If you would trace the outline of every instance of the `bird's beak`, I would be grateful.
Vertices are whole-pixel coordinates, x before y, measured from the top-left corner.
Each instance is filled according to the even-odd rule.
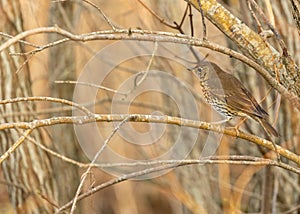
[[[187,68],[188,71],[193,71],[194,68]]]
[[[189,71],[190,71],[194,72],[195,70],[198,66],[196,64],[196,66],[189,68],[186,69]]]

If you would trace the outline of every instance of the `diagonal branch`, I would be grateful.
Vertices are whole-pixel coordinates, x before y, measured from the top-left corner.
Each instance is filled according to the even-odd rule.
[[[111,140],[112,138],[120,128],[122,125],[126,123],[130,116],[128,116],[128,117],[121,121],[114,129],[110,134],[106,140],[104,141],[103,145],[98,151],[91,162],[91,164],[83,174],[79,185],[76,192],[73,200],[71,209],[70,213],[73,214],[76,208],[76,205],[78,198],[79,195],[83,187],[83,186],[88,174],[90,173],[92,168],[92,164],[95,164],[96,161],[100,156]]]
[[[4,160],[5,160],[19,147],[31,133],[34,129],[27,129],[19,139],[5,152],[0,156],[0,163],[1,165]]]
[[[222,5],[215,0],[201,0],[202,5],[202,9],[206,17],[238,46],[247,53],[260,64],[271,73],[273,74],[277,71],[282,75],[280,80],[286,88],[287,88],[292,92],[300,96],[300,76],[295,75],[295,71],[299,72],[297,67],[294,62],[290,57],[288,61],[288,66],[283,66],[284,60],[279,52],[266,41],[258,34],[248,27],[248,26],[222,6]],[[198,0],[185,0],[191,3],[199,12],[200,10]]]

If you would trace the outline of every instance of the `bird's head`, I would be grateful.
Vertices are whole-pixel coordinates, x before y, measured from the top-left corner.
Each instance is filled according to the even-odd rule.
[[[202,63],[197,65],[193,68],[189,68],[186,70],[192,71],[198,78],[203,79],[201,78],[206,77],[209,72],[209,70],[211,66],[210,67],[209,63]]]

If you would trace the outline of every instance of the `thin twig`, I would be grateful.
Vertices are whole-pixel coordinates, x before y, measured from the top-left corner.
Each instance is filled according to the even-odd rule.
[[[156,41],[154,44],[154,47],[152,52],[151,57],[149,61],[145,72],[143,72],[143,74],[142,78],[138,81],[137,80],[138,75],[135,80],[134,88],[127,93],[127,95],[129,94],[139,86],[143,83],[146,78],[149,72],[151,66],[153,62],[156,52],[157,52],[158,44]]]
[[[160,166],[150,168],[122,175],[114,179],[112,179],[93,188],[92,188],[86,192],[81,194],[78,198],[79,201],[103,189],[113,185],[119,183],[126,181],[130,179],[150,174],[154,172],[158,172],[187,165],[196,164],[226,164],[249,165],[261,165],[276,166],[282,168],[286,167],[290,169],[295,173],[300,174],[300,170],[293,167],[289,165],[266,159],[260,159],[259,161],[245,160],[227,160],[223,159],[219,160],[217,158],[214,160],[209,159],[191,160],[184,160],[176,162],[172,164],[167,164]],[[61,212],[67,209],[72,206],[73,200],[72,200],[59,208],[56,212],[57,213]]]
[[[251,3],[255,8],[259,14],[260,16],[268,26],[273,33],[274,33],[275,37],[278,41],[280,46],[283,51],[283,55],[284,57],[288,57],[289,55],[287,48],[279,33],[271,23],[262,10],[254,0],[249,0]]]
[[[34,144],[46,152],[57,158],[61,159],[61,160],[66,162],[77,166],[81,168],[85,168],[90,166],[90,164],[86,163],[82,163],[74,160],[58,153],[46,147],[40,143],[39,144],[36,140],[29,136],[26,136],[26,137],[29,141],[30,142]],[[95,166],[97,166],[96,164]]]
[[[37,48],[41,47],[37,45],[24,40],[19,40],[20,43],[30,46]],[[10,38],[10,39],[14,37],[14,36],[8,34],[3,32],[0,32],[0,36],[7,37],[5,38]]]
[[[190,3],[188,2],[187,2],[189,10],[189,18],[190,22],[191,36],[194,37],[194,31],[193,20],[192,7]],[[194,47],[193,46],[189,46],[189,48],[191,52],[195,58],[197,62],[197,64],[201,62],[201,60]]]
[[[127,122],[130,116],[128,116],[116,126],[109,136],[104,142],[103,145],[98,151],[91,162],[91,164],[94,164],[99,157],[102,153],[112,138],[115,134],[120,128],[123,124]],[[83,173],[82,178],[78,187],[72,203],[72,205],[70,213],[73,214],[76,208],[76,204],[78,199],[78,197],[82,189],[84,183],[86,179],[88,174],[90,173],[92,166],[89,166],[87,170]]]
[[[20,65],[16,71],[16,74],[18,74],[29,61],[34,55],[32,54],[28,56],[27,56],[25,61]]]
[[[260,22],[253,10],[251,4],[252,3],[248,0],[245,1],[247,1],[247,5],[249,10],[257,25],[258,29],[258,33],[260,33],[264,31]]]
[[[69,38],[65,38],[63,39],[62,39],[49,43],[45,45],[40,46],[35,49],[34,50],[23,53],[10,53],[11,56],[20,56],[33,55],[44,50],[45,49],[56,46],[57,45],[61,44],[65,42],[70,41],[70,39]]]
[[[182,34],[184,34],[184,31],[182,30],[182,26],[185,20],[187,13],[189,5],[187,2],[187,5],[181,20],[179,25],[175,20],[174,23],[176,25],[176,29]]]
[[[81,42],[96,40],[138,40],[149,41],[166,42],[170,42],[182,44],[186,44],[194,46],[199,46],[213,50],[222,53],[226,54],[235,58],[247,64],[259,72],[264,78],[272,87],[278,91],[285,97],[291,101],[294,107],[300,109],[300,99],[292,92],[291,92],[277,81],[261,66],[246,56],[233,50],[208,41],[204,41],[184,35],[180,34],[175,34],[167,32],[160,32],[141,30],[136,30],[132,29],[129,36],[129,29],[119,29],[115,31],[106,31],[94,32],[87,34],[83,34],[77,35],[69,32],[58,27],[42,27],[22,32],[11,39],[4,43],[0,47],[0,52],[21,39],[31,35],[42,33],[56,33],[64,36],[74,41],[83,41]]]
[[[181,29],[184,22],[189,8],[190,8],[190,4],[188,2],[187,5],[183,15],[181,19],[180,25],[179,23],[179,25]]]
[[[92,2],[88,0],[82,0],[82,1],[87,3],[89,4],[98,10],[101,14],[105,20],[110,26],[112,29],[112,30],[116,31],[116,27],[115,26],[111,21],[102,10],[102,9]]]
[[[194,34],[193,19],[192,8],[191,4],[188,3],[189,11],[189,19],[190,21],[191,35],[193,38]]]
[[[92,2],[88,0],[80,0],[90,5],[96,9],[98,10],[105,20],[114,31],[117,29],[113,23],[111,21],[102,10],[101,8]],[[57,2],[55,3],[59,2],[71,1],[73,0],[71,0],[55,0],[51,2]]]
[[[141,0],[136,0],[140,3],[156,18],[162,23],[167,26],[173,29],[177,29],[181,34],[184,34],[184,31],[182,30],[182,26],[185,20],[188,10],[189,8],[189,13],[191,28],[191,34],[192,38],[194,36],[194,32],[192,20],[192,16],[191,3],[190,5],[187,1],[187,6],[181,19],[180,24],[179,24],[175,21],[173,22],[175,25],[170,24],[165,21],[164,19],[157,15],[155,11],[154,11],[150,8]],[[199,57],[196,52],[193,48],[194,47],[189,46],[190,49],[193,55],[194,55],[198,62],[200,61]]]
[[[30,135],[30,133],[35,129],[27,129],[11,147],[5,152],[0,156],[0,165],[1,165],[3,161],[7,159],[18,147],[22,144],[28,135]]]
[[[198,4],[200,9],[201,17],[203,32],[203,40],[207,40],[207,36],[206,25],[205,21],[204,14],[202,7],[201,1],[200,0],[196,0],[198,1]]]
[[[162,18],[153,10],[149,7],[141,0],[136,0],[149,12],[157,19],[163,24],[173,29],[177,29],[177,26],[175,25],[173,25],[169,23]]]
[[[20,97],[3,100],[0,100],[0,106],[1,104],[3,105],[11,103],[23,102],[34,101],[41,101],[54,102],[64,104],[77,108],[82,111],[88,115],[92,115],[93,113],[86,108],[76,103],[65,99],[49,97],[37,96],[33,97]]]
[[[91,83],[86,82],[82,82],[76,81],[67,80],[61,81],[63,80],[56,80],[58,81],[54,81],[54,83],[61,84],[71,84],[82,85],[96,88],[105,90],[111,92],[118,94],[125,95],[128,93],[118,91],[107,87]]]
[[[289,78],[291,78],[295,80],[298,79],[299,71],[299,69],[294,60],[291,56],[285,43],[280,34],[276,29],[274,25],[271,23],[262,10],[254,0],[249,0],[258,12],[260,16],[264,21],[273,33],[280,46],[282,50],[282,61],[285,66],[285,67],[288,72]],[[284,79],[286,75],[287,74],[283,74]],[[290,84],[290,85],[291,86],[293,83]]]

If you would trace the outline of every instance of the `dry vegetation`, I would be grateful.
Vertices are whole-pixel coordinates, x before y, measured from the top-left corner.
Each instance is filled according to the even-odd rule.
[[[299,167],[300,123],[300,77],[299,65],[300,0],[229,0],[225,1],[203,0],[92,0],[20,1],[0,1],[0,164],[0,213],[214,213],[298,213],[300,209]],[[222,118],[204,102],[198,79],[187,70],[205,57],[240,79],[269,114],[271,122],[278,130],[280,137],[271,139],[255,121],[246,120],[238,132],[230,127],[238,123],[238,118],[223,125],[211,123]],[[277,161],[273,141],[282,160]]]

